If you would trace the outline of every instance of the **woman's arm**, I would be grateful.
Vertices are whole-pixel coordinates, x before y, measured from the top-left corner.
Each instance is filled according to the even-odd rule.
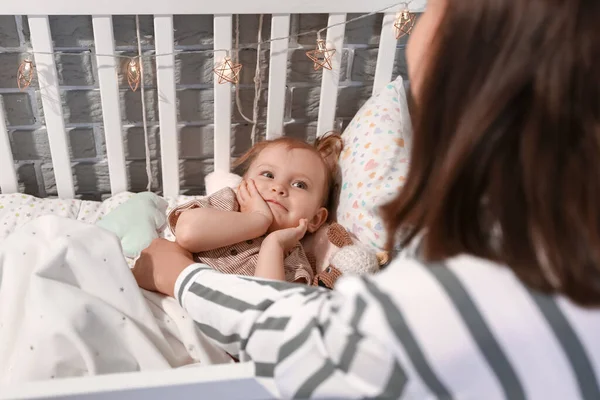
[[[586,347],[563,312],[567,303],[529,290],[509,270],[491,262],[464,255],[442,262],[426,265],[414,260],[396,260],[375,276],[340,278],[334,290],[263,279],[221,274],[202,264],[192,264],[192,257],[175,244],[163,240],[154,242],[136,263],[134,273],[141,287],[175,296],[206,336],[224,350],[240,359],[254,363],[257,377],[273,381],[284,398],[318,398],[453,399],[463,398],[484,399],[527,398],[532,393],[540,393],[539,398],[550,398],[557,393],[565,394],[559,398],[578,398],[584,392],[597,399],[597,384],[590,358],[594,350],[592,336]],[[550,360],[545,371],[563,379],[545,379],[536,360],[540,355]],[[569,346],[563,346],[557,339],[556,332],[569,332]],[[586,310],[590,324],[597,317]],[[577,357],[577,364],[567,361]]]
[[[164,240],[155,240],[137,261],[134,273],[140,287],[174,296],[196,322],[198,327],[221,348],[242,361],[253,361],[258,378],[274,379],[283,398],[306,398],[330,396],[337,398],[357,398],[364,397],[397,398],[404,394],[408,377],[392,349],[386,338],[389,327],[382,313],[384,305],[367,292],[365,283],[354,277],[341,290],[335,291],[314,287],[249,277],[221,274],[202,264],[192,264],[191,256],[175,244]]]
[[[195,264],[183,271],[176,283],[174,291],[176,298],[206,335],[227,352],[243,361],[251,361],[255,364],[257,378],[274,379],[282,398],[392,398],[400,398],[407,380],[405,372],[386,341],[368,331],[385,330],[383,320],[366,328],[363,319],[370,307],[377,307],[373,299],[354,291],[334,292],[321,288],[260,279],[221,274],[202,264]],[[371,318],[380,311],[370,308]]]

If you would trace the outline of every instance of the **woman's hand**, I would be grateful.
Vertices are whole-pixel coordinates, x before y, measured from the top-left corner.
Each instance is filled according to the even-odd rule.
[[[244,213],[256,213],[265,217],[266,219],[265,223],[267,228],[272,224],[274,217],[269,206],[259,193],[256,187],[254,180],[250,179],[241,181],[236,194],[238,202],[240,205],[240,211]]]
[[[272,241],[278,244],[284,251],[288,251],[295,247],[298,242],[303,238],[307,230],[307,219],[301,219],[298,226],[296,227],[278,230],[268,235],[265,241],[271,242]]]
[[[180,273],[186,268],[195,262],[191,253],[176,243],[160,238],[153,240],[148,248],[144,249],[136,262],[132,271],[139,287],[147,290],[161,293],[169,296],[174,297],[174,289],[176,281]]]

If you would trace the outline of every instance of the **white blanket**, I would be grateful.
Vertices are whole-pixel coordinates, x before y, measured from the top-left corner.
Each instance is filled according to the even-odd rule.
[[[194,363],[209,364],[231,362],[230,358],[211,344],[200,332],[184,310],[172,299],[139,289],[123,257],[119,242],[114,235],[95,226],[82,222],[54,216],[44,216],[24,225],[0,243],[0,384],[75,376],[174,368]]]

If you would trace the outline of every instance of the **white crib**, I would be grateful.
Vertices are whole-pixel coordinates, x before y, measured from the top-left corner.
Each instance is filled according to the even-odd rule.
[[[346,17],[346,13],[367,13],[382,9],[399,2],[392,0],[253,0],[206,1],[186,0],[114,0],[92,1],[70,0],[51,1],[47,0],[4,1],[0,9],[0,15],[27,15],[35,59],[58,196],[62,198],[73,198],[75,194],[66,130],[60,100],[55,57],[50,54],[53,48],[48,15],[92,15],[96,54],[115,54],[112,15],[154,15],[155,45],[157,55],[174,53],[173,14],[214,14],[214,49],[232,49],[232,14],[272,14],[271,39],[289,36],[290,14],[329,13],[328,27],[325,37],[328,47],[337,49],[332,61],[332,70],[323,69],[317,131],[321,134],[333,129],[338,91],[338,85]],[[276,396],[275,389],[261,384],[253,378],[253,365],[243,363],[166,371],[111,375],[41,382],[20,387],[1,389],[0,398],[131,398],[150,399],[157,398],[262,399]],[[115,58],[96,55],[111,191],[113,195],[127,190],[126,167],[122,134],[122,119],[119,105],[118,62]],[[156,57],[163,196],[177,196],[180,190],[179,177],[175,69],[175,55]],[[266,127],[266,138],[277,137],[283,130],[288,48],[287,38],[270,42],[271,49]],[[214,169],[228,172],[230,167],[232,83],[219,84],[215,78],[214,89]],[[393,24],[404,5],[397,5],[384,12],[373,91],[377,91],[391,80],[395,54],[396,40]],[[0,189],[3,194],[18,192],[18,183],[3,110],[0,106]],[[424,9],[426,0],[412,0],[408,5],[409,10],[418,12]],[[222,60],[227,52],[215,52],[215,62]]]

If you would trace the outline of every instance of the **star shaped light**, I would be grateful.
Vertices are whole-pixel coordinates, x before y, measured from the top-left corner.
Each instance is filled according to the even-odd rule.
[[[232,62],[231,58],[227,56],[223,61],[213,69],[214,73],[219,77],[218,82],[220,84],[227,82],[237,84],[239,81],[239,74],[242,68],[242,64],[236,64]]]
[[[394,24],[396,31],[396,40],[406,35],[409,35],[415,23],[416,16],[407,9],[403,10],[398,18]]]
[[[317,39],[317,49],[306,52],[306,54],[313,62],[313,66],[314,70],[318,70],[322,67],[331,70],[332,68],[331,59],[337,50],[333,49],[327,49],[326,46],[325,41],[321,39]]]
[[[139,61],[135,58],[131,58],[127,66],[127,77],[128,83],[132,91],[136,91],[140,83],[141,78]]]
[[[18,69],[17,80],[17,85],[20,90],[25,90],[31,84],[33,77],[34,65],[32,61],[28,59],[22,61]]]

